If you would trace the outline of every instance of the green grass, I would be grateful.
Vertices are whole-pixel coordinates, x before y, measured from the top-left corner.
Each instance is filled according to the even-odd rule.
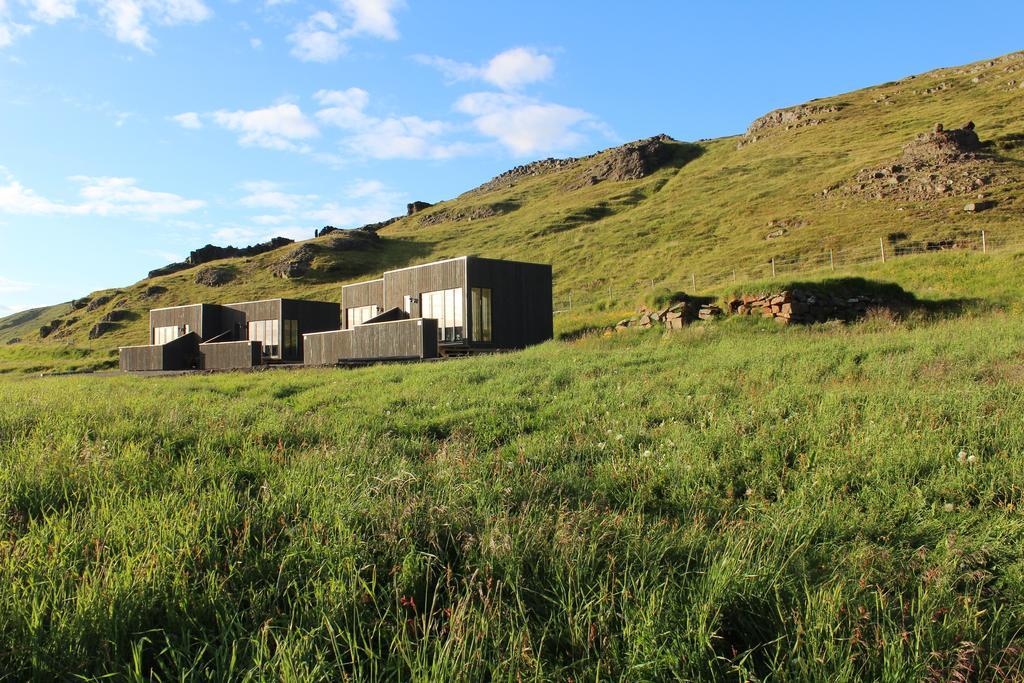
[[[114,679],[600,680],[995,680],[1024,677],[1024,522],[1020,510],[1024,481],[1024,330],[1012,303],[949,313],[795,329],[740,317],[671,334],[643,331],[552,342],[521,353],[421,365],[165,378],[6,376],[0,423],[0,669],[14,679],[114,675]],[[977,276],[978,293],[1014,260],[1007,256]],[[931,261],[921,259],[912,281],[928,282]],[[946,299],[952,286],[937,284],[922,300]]]

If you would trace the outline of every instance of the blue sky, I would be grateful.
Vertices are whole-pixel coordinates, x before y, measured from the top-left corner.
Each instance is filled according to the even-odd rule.
[[[206,243],[243,245],[281,234],[306,239],[321,225],[352,227],[402,213],[407,201],[448,199],[519,163],[549,156],[577,155],[663,132],[687,140],[736,134],[768,110],[921,72],[1023,49],[1024,2],[994,2],[966,10],[962,2],[763,3],[759,2],[418,2],[414,0],[0,0],[0,315],[129,283]]]

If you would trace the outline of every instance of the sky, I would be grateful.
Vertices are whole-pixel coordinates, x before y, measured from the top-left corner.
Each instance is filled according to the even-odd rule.
[[[207,243],[243,246],[279,235],[306,240],[320,226],[354,227],[404,213],[406,202],[449,199],[518,164],[550,156],[577,156],[662,132],[686,141],[738,134],[756,117],[775,108],[1023,49],[1024,2],[995,0],[966,12],[961,2],[674,2],[389,0],[0,0],[0,315],[75,298],[101,288],[123,286]]]

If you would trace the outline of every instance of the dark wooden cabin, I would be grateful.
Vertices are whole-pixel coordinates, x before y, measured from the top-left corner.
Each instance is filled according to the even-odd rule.
[[[306,345],[313,351],[306,356],[306,364],[329,364],[346,360],[426,358],[501,349],[518,349],[553,338],[551,265],[464,256],[458,258],[384,272],[381,278],[345,286],[342,290],[342,329],[335,333],[316,335],[317,339],[307,338]],[[423,334],[424,326],[408,324],[417,320],[436,320],[436,345]]]
[[[195,304],[150,310],[149,346],[123,347],[120,351],[121,367],[124,371],[244,368],[271,362],[301,362],[303,358],[303,334],[338,329],[340,306],[336,303],[288,299],[270,299],[258,301],[224,304]],[[188,344],[176,341],[187,336],[195,342]]]

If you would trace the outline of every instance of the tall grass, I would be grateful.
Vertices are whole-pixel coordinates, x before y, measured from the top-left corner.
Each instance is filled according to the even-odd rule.
[[[1023,424],[1024,330],[1015,318],[997,312],[929,323],[880,321],[794,330],[740,318],[671,335],[651,331],[552,343],[518,354],[414,366],[145,379],[76,377],[3,379],[0,438],[0,670],[13,680],[112,676],[116,679],[595,680],[935,680],[1020,678],[1024,615]]]

